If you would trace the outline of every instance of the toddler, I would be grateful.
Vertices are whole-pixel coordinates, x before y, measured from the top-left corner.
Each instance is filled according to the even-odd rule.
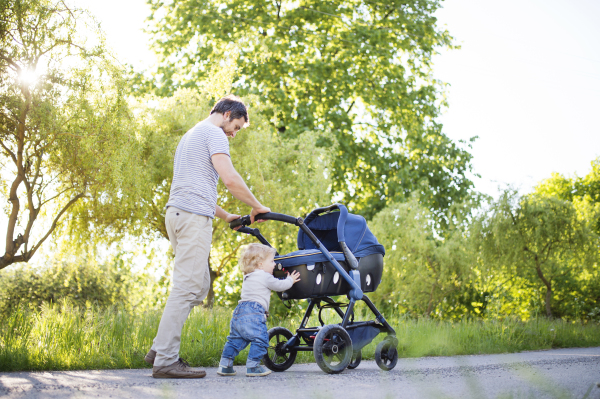
[[[250,377],[267,375],[272,372],[259,364],[266,353],[269,343],[266,321],[268,313],[271,290],[278,291],[285,291],[300,279],[300,275],[296,270],[283,281],[272,276],[275,265],[274,256],[276,252],[273,248],[257,243],[253,243],[243,247],[238,263],[244,276],[242,285],[241,300],[234,311],[230,325],[230,334],[224,347],[217,374],[223,376],[231,376],[236,375],[233,365],[234,359],[247,345],[251,344],[246,365],[247,369],[246,376]]]

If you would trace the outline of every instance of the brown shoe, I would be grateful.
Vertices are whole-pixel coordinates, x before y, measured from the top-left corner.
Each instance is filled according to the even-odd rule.
[[[206,376],[206,372],[204,370],[196,369],[191,368],[187,363],[180,358],[175,362],[171,365],[159,367],[155,366],[153,367],[152,378],[202,378]]]
[[[145,362],[152,365],[154,364],[155,359],[157,352],[151,349],[145,356],[144,359]]]

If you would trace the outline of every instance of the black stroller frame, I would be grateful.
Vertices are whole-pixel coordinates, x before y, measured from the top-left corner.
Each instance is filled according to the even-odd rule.
[[[361,288],[361,275],[359,269],[359,262],[346,244],[343,231],[339,243],[349,270],[345,270],[305,223],[303,218],[270,212],[254,216],[256,220],[272,220],[291,224],[300,228],[321,252],[349,286],[350,290],[346,295],[349,301],[345,303],[338,302],[329,296],[315,296],[308,298],[308,305],[300,325],[294,335],[284,327],[275,327],[269,330],[269,350],[263,360],[265,366],[274,371],[285,371],[294,363],[297,353],[301,351],[312,351],[317,363],[322,370],[332,374],[342,372],[345,368],[353,369],[359,365],[362,357],[362,348],[368,344],[381,332],[387,333],[387,337],[378,344],[375,353],[375,361],[381,369],[388,371],[394,368],[398,359],[397,347],[398,341],[394,330]],[[272,247],[257,228],[250,228],[250,216],[247,215],[230,223],[231,229],[239,227],[236,231],[254,236],[263,244]],[[374,315],[376,320],[362,321],[354,321],[354,308],[357,301],[363,301]],[[341,224],[344,227],[348,211],[343,204],[334,204],[330,206],[316,209],[310,214],[329,213],[339,208]],[[338,314],[342,321],[338,324],[325,325],[321,316],[322,309],[332,308]],[[309,319],[316,306],[319,310],[318,315],[320,326],[314,327],[307,327]],[[278,263],[274,276],[285,276],[282,266]],[[286,300],[286,293],[278,293],[282,300]]]

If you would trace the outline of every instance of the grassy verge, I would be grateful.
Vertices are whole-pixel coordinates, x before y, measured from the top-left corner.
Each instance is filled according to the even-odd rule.
[[[160,320],[161,311],[133,314],[118,309],[74,308],[66,304],[43,307],[39,312],[20,310],[2,318],[0,329],[0,371],[135,368],[148,367],[143,361],[144,355],[150,347]],[[488,353],[500,353],[566,347],[600,346],[600,324],[583,325],[540,319],[524,322],[512,319],[483,321],[444,322],[431,320],[414,320],[391,316],[389,321],[396,330],[399,341],[400,357],[443,356]],[[218,309],[206,310],[199,308],[193,311],[184,328],[182,336],[181,356],[195,366],[216,366],[227,335],[231,309]],[[282,325],[293,331],[298,326],[299,320],[291,318],[284,320],[269,320],[269,326]],[[373,359],[376,343],[383,337],[383,333],[377,339],[363,350],[363,359]],[[297,362],[313,362],[312,352],[298,354]],[[247,349],[236,360],[236,364],[245,364]],[[340,322],[331,316],[325,322],[334,323]]]

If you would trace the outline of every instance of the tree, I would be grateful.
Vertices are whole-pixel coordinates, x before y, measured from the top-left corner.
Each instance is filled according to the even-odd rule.
[[[96,31],[92,20],[82,11],[55,0],[11,0],[1,2],[0,53],[0,189],[8,204],[3,210],[8,217],[5,253],[0,259],[0,269],[17,262],[27,262],[54,231],[70,208],[93,192],[118,192],[122,169],[134,170],[136,163],[136,138],[130,126],[130,115],[124,96],[126,84],[122,70],[113,63],[103,44],[101,33]],[[87,42],[83,35],[86,31],[91,37]],[[96,37],[96,44],[90,42]]]
[[[168,239],[164,221],[164,209],[170,194],[174,154],[181,136],[197,123],[207,117],[214,102],[225,93],[228,85],[226,81],[221,86],[213,82],[202,90],[180,89],[173,96],[162,98],[148,96],[131,105],[136,116],[135,122],[140,145],[140,166],[124,174],[120,192],[99,191],[89,196],[71,209],[68,228],[64,233],[80,242],[111,243],[133,236],[148,239]],[[330,204],[329,184],[325,176],[331,151],[316,146],[319,135],[308,131],[296,139],[282,140],[260,111],[264,106],[255,96],[244,99],[250,110],[250,125],[230,141],[230,151],[234,165],[257,198],[276,212],[300,216],[318,206]],[[255,238],[231,231],[219,218],[213,221],[213,239],[210,261],[212,287],[206,302],[213,303],[215,288],[223,303],[234,302],[239,294],[239,287],[234,284],[237,275],[237,253],[240,247]],[[282,253],[296,249],[296,231],[281,223],[272,222],[257,225],[274,246]],[[249,214],[250,208],[234,199],[223,184],[218,184],[218,204],[230,213]]]
[[[442,303],[465,288],[465,283],[469,282],[471,274],[471,257],[467,245],[467,241],[460,230],[454,230],[450,236],[444,239],[435,236],[433,222],[430,212],[418,203],[415,197],[408,202],[390,205],[376,215],[370,225],[373,232],[386,249],[385,266],[381,284],[372,297],[381,305],[392,309],[425,316],[445,317],[447,312]]]
[[[600,157],[591,162],[591,170],[586,176],[582,177],[576,176],[569,178],[557,173],[552,174],[552,177],[544,180],[537,185],[534,191],[536,195],[547,197],[555,197],[563,200],[572,202],[580,213],[587,213],[586,217],[591,220],[595,220],[594,229],[600,235]]]
[[[296,138],[306,131],[324,132],[318,145],[325,147],[335,144],[338,152],[332,160],[330,178],[333,194],[369,219],[389,202],[406,200],[413,191],[420,190],[421,201],[446,225],[445,213],[453,202],[460,202],[469,195],[473,183],[465,176],[471,169],[471,156],[464,146],[449,139],[436,119],[446,102],[442,94],[443,84],[431,76],[431,57],[439,48],[452,46],[449,33],[437,28],[434,13],[440,6],[438,0],[385,2],[368,0],[291,2],[252,0],[185,0],[173,2],[152,0],[154,48],[163,59],[152,82],[138,80],[140,91],[152,90],[161,95],[168,95],[180,87],[195,87],[227,64],[236,68],[235,90],[241,94],[256,94],[267,101],[266,116],[283,138]]]
[[[581,275],[592,270],[597,262],[598,248],[597,236],[591,232],[585,220],[580,219],[572,203],[553,197],[530,195],[520,198],[513,191],[506,191],[498,201],[492,204],[489,215],[481,217],[486,219],[481,230],[482,249],[485,262],[496,265],[497,269],[507,275],[519,276],[537,286],[541,285],[545,293],[544,304],[547,317],[554,317],[553,294],[568,278]]]

